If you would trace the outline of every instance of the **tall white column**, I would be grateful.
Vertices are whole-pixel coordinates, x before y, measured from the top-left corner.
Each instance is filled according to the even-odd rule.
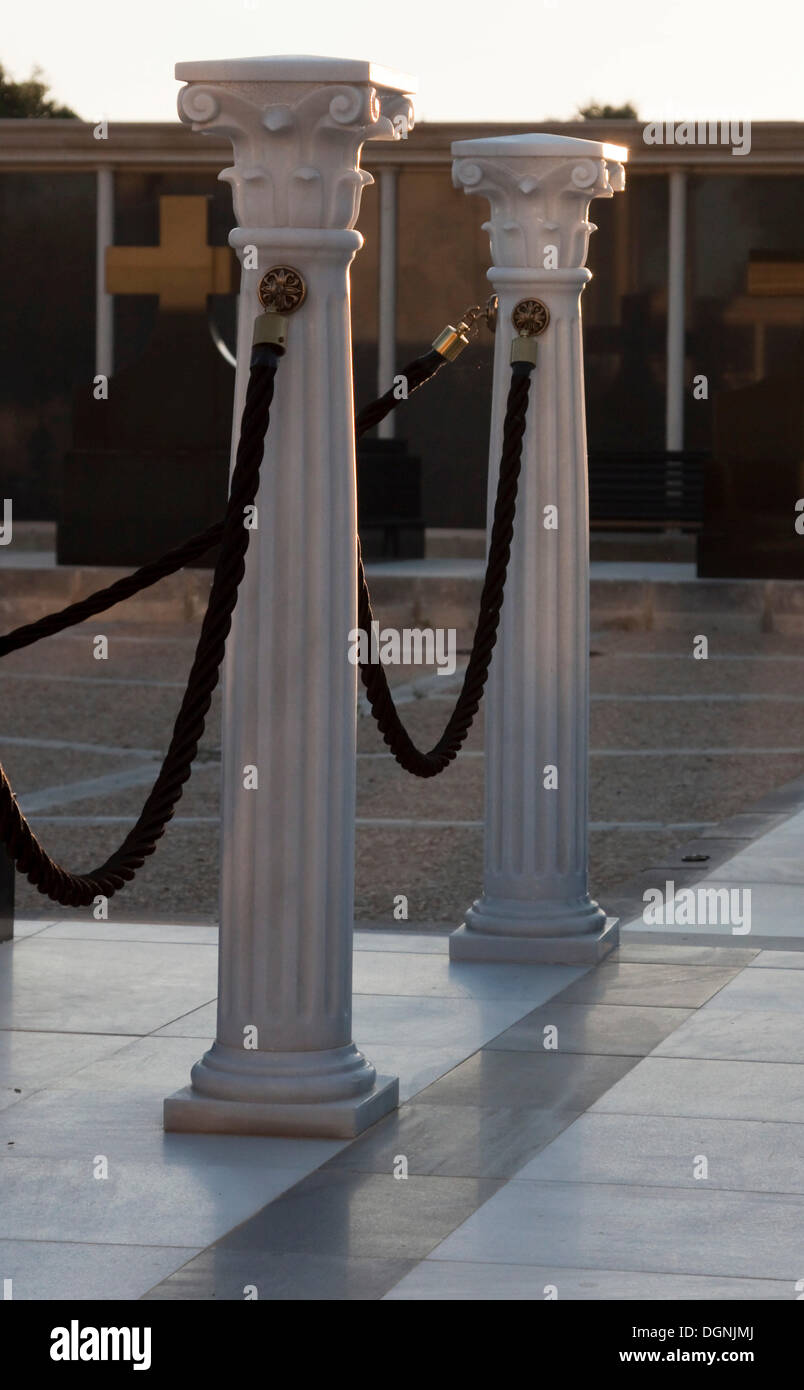
[[[384,168],[379,175],[379,260],[378,369],[377,396],[384,394],[392,385],[396,366],[397,237],[397,187],[398,173],[396,169]],[[378,425],[378,436],[382,439],[393,439],[395,435],[395,415],[393,411]]]
[[[588,893],[588,754],[589,656],[588,498],[580,307],[580,295],[591,274],[584,266],[592,224],[587,220],[590,200],[623,188],[625,150],[595,142],[548,135],[525,135],[455,142],[454,184],[489,199],[492,266],[488,276],[499,300],[495,348],[489,482],[489,520],[497,484],[506,398],[511,374],[512,311],[520,300],[537,299],[549,310],[549,324],[538,338],[537,363],[532,377],[513,540],[500,628],[485,699],[486,759],[484,888],[482,896],[467,912],[464,925],[450,938],[451,958],[511,961],[582,961],[599,959],[617,943],[617,928]]]
[[[356,669],[348,660],[348,635],[356,619],[356,500],[348,268],[363,239],[354,229],[362,188],[371,178],[358,165],[366,138],[394,138],[394,115],[408,106],[409,81],[365,62],[290,57],[179,64],[179,115],[196,130],[226,132],[234,143],[234,167],[220,175],[232,183],[238,225],[229,238],[244,264],[238,332],[235,418],[242,412],[260,278],[274,265],[291,266],[306,282],[306,299],[287,322],[288,348],[279,365],[257,505],[224,671],[220,966],[217,1037],[191,1073],[191,1085],[165,1101],[165,1128],[245,1133],[351,1137],[397,1104],[397,1079],[379,1077],[351,1039],[356,714]]]
[[[666,384],[666,450],[671,451],[683,450],[684,425],[685,300],[686,296],[686,175],[683,171],[675,170],[669,176],[668,241],[668,294],[666,336],[667,375]]]
[[[96,329],[95,372],[110,378],[113,372],[114,338],[114,296],[106,292],[106,251],[114,242],[114,171],[109,168],[101,168],[96,171]]]

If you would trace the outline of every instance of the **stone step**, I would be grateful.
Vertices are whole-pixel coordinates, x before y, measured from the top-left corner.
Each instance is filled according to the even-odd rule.
[[[593,629],[678,630],[707,633],[716,630],[776,632],[794,636],[804,633],[804,582],[774,580],[697,580],[687,564],[593,564],[591,583],[591,625]],[[387,626],[437,626],[458,628],[458,645],[465,649],[471,641],[482,588],[483,562],[440,560],[369,566],[367,572],[375,616]]]
[[[696,579],[689,565],[659,564],[592,563],[591,618],[593,630],[612,628],[642,630],[723,630],[775,632],[793,636],[804,633],[804,581]],[[481,593],[484,569],[483,560],[441,557],[415,561],[385,562],[366,566],[374,611],[382,626],[457,628],[459,647],[467,648],[472,638]],[[130,572],[124,568],[33,565],[6,554],[0,567],[0,622],[5,630],[33,620],[84,597]],[[109,611],[109,621],[168,623],[197,621],[204,613],[212,575],[207,569],[186,569]]]
[[[590,541],[591,560],[690,562],[695,562],[696,536],[673,533],[613,532],[593,530]],[[486,555],[486,530],[474,528],[429,528],[425,529],[425,553],[427,558],[481,559]],[[15,521],[13,545],[16,551],[56,552],[56,523],[52,521]]]

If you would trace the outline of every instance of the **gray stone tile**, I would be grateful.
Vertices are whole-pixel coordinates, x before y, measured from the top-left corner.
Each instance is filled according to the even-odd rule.
[[[727,836],[749,841],[753,841],[762,837],[775,827],[784,823],[787,818],[783,812],[747,812],[734,814],[711,829],[702,831],[701,839],[713,838],[718,839]]]
[[[24,1301],[78,1300],[139,1299],[156,1281],[164,1278],[199,1251],[197,1247],[118,1245],[105,1245],[94,1242],[79,1243],[58,1239],[52,1241],[36,1240],[0,1240],[0,1279],[12,1279],[11,1298]]]
[[[555,1027],[557,1031],[555,1050],[560,1053],[644,1056],[689,1017],[690,1010],[644,1006],[564,1004],[548,1003],[521,1020],[487,1044],[489,1050],[545,1052],[545,1028]]]
[[[103,942],[51,938],[46,931],[0,953],[0,997],[5,1003],[4,1026],[21,1030],[114,1034],[144,1033],[162,1026],[215,996],[217,980],[217,946],[129,941]]]
[[[418,954],[430,954],[449,955],[449,932],[444,930],[442,923],[439,931],[423,932],[415,928],[396,931],[389,931],[381,928],[369,929],[364,922],[354,931],[354,951],[367,951],[412,952]]]
[[[772,832],[767,836],[746,846],[728,862],[712,866],[712,872],[736,885],[746,882],[783,883],[801,885],[804,881],[804,868],[801,857],[801,834],[785,836],[779,832]]]
[[[583,1111],[634,1067],[635,1059],[627,1057],[496,1051],[484,1049],[465,1061],[420,1094],[416,1104],[525,1107],[537,1107],[558,1112]]]
[[[618,1269],[789,1281],[792,1288],[801,1275],[801,1232],[804,1221],[804,1198],[785,1195],[619,1185],[601,1185],[513,1180],[440,1245],[437,1259],[444,1260],[549,1266],[572,1269]]]
[[[676,846],[666,856],[657,856],[649,867],[655,875],[661,875],[670,870],[689,870],[710,873],[712,869],[728,860],[745,849],[750,842],[744,837],[725,835],[720,826],[720,833],[716,835],[711,830],[707,838],[703,836]]]
[[[4,1148],[0,1160],[0,1237],[15,1240],[132,1245],[205,1247],[299,1180],[299,1170],[261,1169],[257,1161],[239,1168],[235,1176],[224,1158],[217,1164],[205,1162],[198,1152],[194,1162],[141,1162],[117,1159],[95,1145],[80,1158],[8,1157],[14,1151]],[[103,1154],[109,1159],[108,1179],[96,1181],[93,1170],[94,1156]],[[9,1116],[18,1106],[0,1113]]]
[[[755,1010],[766,1012],[792,1012],[804,1017],[804,971],[778,968],[771,972],[754,970],[744,972],[706,1004],[707,1012],[722,1008],[729,1011],[749,1012]]]
[[[391,1174],[400,1156],[405,1156],[409,1173],[492,1178],[511,1177],[540,1149],[551,1141],[575,1117],[574,1113],[524,1108],[410,1104],[403,1107],[346,1147],[327,1164],[325,1168]]]
[[[357,1043],[366,1052],[379,1075],[397,1076],[399,1081],[399,1104],[409,1100],[460,1063],[481,1043],[483,1039],[477,1039],[474,1045],[468,1047],[431,1044],[423,1046],[398,1042],[391,1044],[366,1043],[358,1034]]]
[[[795,969],[804,970],[804,949],[800,950],[791,949],[784,951],[761,950],[751,963],[752,968],[775,969]]]
[[[203,1040],[193,1037],[167,1037],[152,1035],[134,1039],[120,1039],[121,1045],[111,1056],[101,1058],[67,1074],[51,1086],[52,1090],[81,1090],[111,1095],[124,1092],[150,1093],[157,1105],[169,1091],[187,1083],[190,1069],[210,1044],[215,1030]]]
[[[14,922],[13,939],[18,941],[37,934],[54,925],[52,919],[47,918],[41,919],[25,919],[15,916]]]
[[[629,963],[695,965],[710,965],[741,968],[749,965],[761,953],[757,948],[702,945],[676,945],[659,940],[640,943],[627,938],[622,941],[620,946],[608,959],[608,963]],[[802,953],[802,963],[804,966],[804,953]]]
[[[267,1178],[271,1170],[294,1170],[297,1180],[337,1153],[344,1141],[260,1136],[171,1133],[164,1132],[162,1109],[165,1088],[146,1090],[140,1093],[132,1089],[66,1088],[40,1091],[0,1114],[0,1172],[2,1157],[49,1159],[83,1159],[88,1154],[104,1153],[113,1167],[118,1162],[161,1165],[202,1182],[205,1171],[224,1168],[229,1170],[233,1185],[242,1186]],[[257,1210],[264,1200],[258,1187],[253,1209]]]
[[[696,1008],[703,1004],[739,973],[735,967],[699,965],[644,964],[638,963],[604,964],[564,989],[558,998],[561,1003],[586,1003],[644,1005],[667,1007]]]
[[[760,875],[742,878],[737,859],[718,869],[716,875],[698,880],[697,890],[711,891],[739,889],[741,893],[750,888],[751,917],[749,933],[736,933],[731,925],[713,922],[690,925],[659,925],[645,924],[640,915],[624,923],[622,929],[629,935],[635,931],[643,940],[668,938],[672,941],[705,945],[745,943],[760,949],[787,949],[789,940],[803,941],[804,937],[804,883],[761,881]]]
[[[160,1029],[153,1031],[149,1036],[158,1037],[191,1037],[203,1040],[205,1049],[209,1045],[216,1035],[217,1015],[217,998],[210,1002],[180,1016]]]
[[[446,956],[364,951],[358,951],[354,958],[354,993],[359,994],[432,997],[439,998],[467,998],[479,1000],[522,1000],[534,1007],[582,976],[588,967],[563,965],[520,965],[513,971],[505,964],[470,962],[452,962]]]
[[[126,1044],[126,1039],[119,1035],[79,1034],[0,1030],[0,1107],[14,1103],[34,1091],[47,1086],[98,1059],[110,1056]]]
[[[652,1056],[643,1060],[621,1081],[598,1100],[593,1107],[596,1112],[688,1116],[804,1122],[804,1069],[797,1064],[738,1061],[691,1060]]]
[[[467,1056],[530,1011],[528,1003],[518,999],[448,998],[357,994],[353,1003],[353,1035],[361,1047],[369,1048],[376,1044],[420,1047],[434,1045],[454,1050],[463,1049],[462,1056]]]
[[[311,1175],[217,1242],[219,1247],[231,1251],[260,1250],[271,1254],[304,1253],[387,1259],[421,1259],[501,1187],[494,1180],[417,1175],[404,1180],[387,1175],[354,1173],[327,1168]]]
[[[747,1010],[740,1013],[705,1007],[697,1012],[671,1036],[658,1046],[653,1055],[728,1060],[750,1060],[769,1063],[782,1062],[804,1064],[804,1014]]]
[[[106,922],[67,920],[49,926],[46,933],[48,940],[65,939],[108,942],[114,945],[123,941],[150,942],[160,945],[168,943],[217,946],[218,936],[218,926],[188,924],[168,922],[158,923],[139,923],[124,921]]]
[[[415,1266],[412,1260],[349,1257],[291,1253],[269,1254],[257,1249],[243,1250],[225,1250],[212,1246],[145,1295],[144,1301],[244,1300],[246,1289],[260,1300],[281,1301],[297,1300],[340,1301],[379,1299]]]
[[[644,870],[631,878],[618,883],[600,896],[609,914],[619,917],[621,925],[640,917],[645,901],[645,891],[656,887],[656,870]],[[672,848],[675,837],[671,832],[635,837],[631,831],[631,840],[637,839],[631,854],[639,854],[643,862],[657,856],[657,840],[661,850],[667,845]],[[677,888],[695,885],[701,878],[701,866],[689,865],[684,869],[674,869],[672,876]],[[622,842],[615,838],[611,844],[617,848]],[[591,841],[594,853],[595,835],[593,831]],[[621,946],[627,944],[627,939],[621,936]],[[621,855],[623,851],[619,847],[616,852]]]
[[[385,1301],[543,1301],[551,1285],[557,1289],[558,1299],[580,1301],[648,1300],[653,1301],[727,1301],[792,1300],[798,1296],[791,1280],[747,1279],[676,1274],[662,1274],[614,1269],[586,1270],[546,1266],[494,1264],[450,1261],[429,1257],[419,1264],[385,1295]]]
[[[518,1180],[617,1184],[804,1194],[804,1124],[774,1123],[738,1120],[602,1114],[595,1111],[579,1118],[517,1173]],[[695,1176],[701,1172],[701,1159],[707,1159],[707,1177]]]

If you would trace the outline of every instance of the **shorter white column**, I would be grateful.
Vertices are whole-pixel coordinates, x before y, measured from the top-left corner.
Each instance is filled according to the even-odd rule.
[[[580,296],[591,275],[584,265],[593,224],[587,220],[590,200],[623,187],[625,150],[591,141],[536,134],[456,142],[453,146],[455,186],[489,199],[492,266],[488,276],[499,300],[495,347],[488,503],[490,528],[498,477],[506,401],[511,375],[512,312],[521,300],[538,300],[550,317],[538,340],[537,364],[532,374],[512,546],[499,631],[485,699],[485,840],[483,893],[450,941],[451,958],[511,961],[596,961],[617,942],[616,926],[588,892],[589,547],[588,494],[580,307]]]

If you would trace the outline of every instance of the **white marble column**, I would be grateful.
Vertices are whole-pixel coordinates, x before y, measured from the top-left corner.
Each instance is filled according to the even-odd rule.
[[[591,273],[584,266],[592,224],[588,221],[589,201],[623,188],[625,150],[591,141],[548,135],[523,135],[456,142],[452,147],[455,186],[489,199],[492,267],[488,275],[499,302],[495,348],[489,482],[489,518],[497,483],[510,364],[513,307],[523,299],[538,298],[549,312],[549,325],[538,338],[537,364],[532,377],[514,534],[500,628],[485,699],[486,757],[484,891],[450,941],[452,959],[513,961],[594,961],[616,945],[617,926],[588,894],[589,530],[580,297]]]
[[[180,116],[197,130],[228,133],[234,144],[234,167],[220,175],[232,183],[238,225],[229,238],[244,264],[238,332],[235,418],[242,410],[260,278],[273,265],[293,266],[306,281],[306,299],[287,322],[288,349],[280,362],[258,497],[257,529],[252,532],[224,670],[221,927],[217,1037],[191,1072],[191,1086],[165,1101],[165,1128],[240,1133],[351,1137],[397,1104],[397,1080],[380,1077],[352,1041],[351,1021],[357,670],[348,660],[348,632],[356,626],[356,498],[348,268],[363,239],[354,229],[362,188],[371,178],[358,167],[362,143],[369,138],[394,138],[394,116],[408,106],[409,81],[362,61],[282,57],[180,64]]]

